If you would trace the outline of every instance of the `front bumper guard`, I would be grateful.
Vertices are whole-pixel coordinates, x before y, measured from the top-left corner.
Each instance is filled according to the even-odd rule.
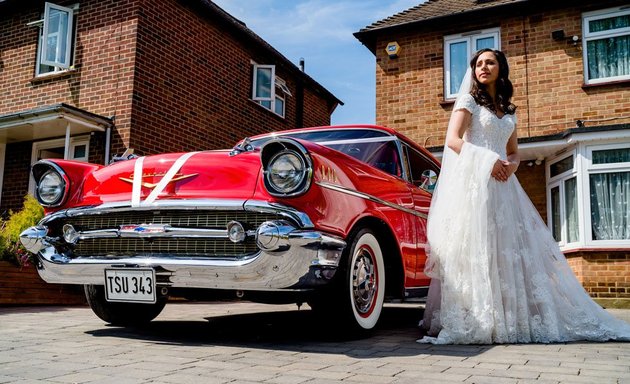
[[[29,251],[38,255],[38,271],[42,279],[50,283],[104,285],[104,269],[119,268],[155,268],[158,286],[189,288],[255,290],[305,290],[326,284],[334,275],[346,243],[340,238],[311,229],[298,229],[285,220],[264,222],[255,232],[256,240],[260,251],[253,255],[239,259],[170,257],[166,255],[157,256],[72,258],[58,250],[54,245],[60,239],[47,236],[48,229],[44,224],[29,228],[20,235],[21,242]],[[160,236],[183,236],[181,232],[173,231],[158,234]],[[209,232],[206,236],[215,238],[227,235]],[[108,231],[103,237],[116,237],[122,235]],[[196,237],[204,236],[199,233],[189,234]],[[93,232],[88,238],[95,238]]]

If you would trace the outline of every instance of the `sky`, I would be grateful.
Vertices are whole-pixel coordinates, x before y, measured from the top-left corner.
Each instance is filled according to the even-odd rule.
[[[211,0],[216,4],[241,21],[250,29],[270,44],[294,64],[299,65],[300,58],[305,58],[305,72],[343,102],[344,106],[338,106],[331,118],[333,124],[375,124],[375,56],[353,36],[353,33],[377,21],[422,3],[424,0]]]

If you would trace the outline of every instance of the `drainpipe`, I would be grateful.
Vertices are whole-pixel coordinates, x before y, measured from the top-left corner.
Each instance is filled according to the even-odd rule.
[[[111,132],[111,128],[109,125],[106,129],[105,138],[105,149],[104,153],[105,153],[104,165],[108,165],[109,164],[110,154]]]

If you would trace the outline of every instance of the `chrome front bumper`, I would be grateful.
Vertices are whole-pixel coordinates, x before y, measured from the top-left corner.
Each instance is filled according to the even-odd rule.
[[[255,232],[256,240],[260,249],[256,254],[240,259],[170,257],[166,255],[125,257],[92,257],[72,258],[62,252],[63,247],[56,247],[60,240],[47,236],[46,217],[39,225],[25,230],[20,237],[24,246],[39,257],[38,270],[41,277],[49,283],[104,285],[105,269],[118,268],[153,268],[156,272],[156,279],[159,286],[190,288],[252,290],[303,290],[326,284],[334,274],[346,244],[342,239],[313,229],[312,224],[306,215],[283,206],[261,202],[248,202],[237,204],[231,202],[230,208],[281,213],[292,220],[265,222]],[[91,208],[79,208],[58,213],[68,216],[88,214],[98,211],[122,209],[129,210],[128,205],[109,205]],[[190,210],[212,206],[214,210],[219,202],[196,201],[190,204]],[[142,209],[181,209],[182,205],[169,202]],[[124,232],[109,231],[102,236],[113,237],[130,235]],[[173,231],[170,236],[186,236],[179,231]],[[155,235],[162,237],[169,236],[165,231]],[[215,237],[222,234],[211,233],[207,236]],[[221,202],[221,208],[225,208],[225,202]],[[152,235],[143,233],[143,238]],[[197,232],[189,236],[200,236]],[[98,234],[84,234],[93,236]]]

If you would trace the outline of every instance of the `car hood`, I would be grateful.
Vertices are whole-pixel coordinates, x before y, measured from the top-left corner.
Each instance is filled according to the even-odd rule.
[[[87,176],[84,182],[81,205],[90,205],[111,202],[135,201],[137,203],[150,203],[155,200],[174,199],[233,199],[244,200],[250,198],[254,192],[261,168],[259,152],[248,152],[230,156],[230,152],[221,150],[190,153],[174,153],[151,156],[124,161],[96,170]],[[134,181],[139,173],[141,168],[141,184],[134,196],[133,192]],[[167,182],[160,183],[164,178]],[[164,184],[162,189],[160,184]]]

